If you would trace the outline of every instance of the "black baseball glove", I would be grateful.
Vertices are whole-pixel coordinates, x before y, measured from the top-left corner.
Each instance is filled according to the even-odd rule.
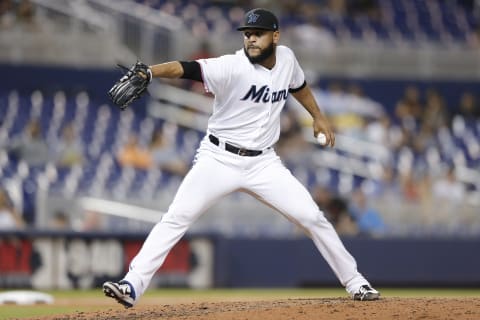
[[[121,111],[129,106],[133,101],[141,96],[146,89],[152,78],[152,74],[147,65],[139,61],[138,61],[129,68],[121,65],[117,65],[127,72],[115,84],[109,91],[108,93],[113,103],[120,107]]]

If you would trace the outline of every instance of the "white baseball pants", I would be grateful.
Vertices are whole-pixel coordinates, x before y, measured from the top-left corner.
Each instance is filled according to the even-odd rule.
[[[246,191],[275,209],[303,229],[312,240],[346,290],[352,295],[362,285],[369,283],[357,270],[356,262],[345,248],[334,229],[324,216],[305,187],[299,182],[283,164],[272,148],[261,155],[253,157],[240,156],[224,150],[222,142],[219,147],[211,143],[208,138],[203,140],[197,153],[195,163],[181,184],[167,212],[151,231],[138,254],[131,262],[129,270],[124,279],[133,285],[138,299],[146,290],[154,274],[161,266],[170,250],[182,237],[192,223],[221,197],[238,190]]]

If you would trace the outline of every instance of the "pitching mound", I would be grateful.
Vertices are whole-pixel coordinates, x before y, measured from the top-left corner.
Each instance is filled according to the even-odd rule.
[[[120,306],[101,311],[86,313],[81,312],[69,315],[36,318],[46,320],[88,320],[92,319],[99,320],[124,319],[132,320],[136,319],[141,320],[157,319],[208,320],[244,319],[253,320],[294,320],[326,319],[330,320],[399,319],[420,319],[424,320],[433,319],[444,319],[469,320],[480,319],[480,298],[400,298],[390,297],[372,302],[358,302],[345,298],[291,299],[268,301],[209,302],[203,302],[157,305],[139,305],[132,309],[124,309]]]

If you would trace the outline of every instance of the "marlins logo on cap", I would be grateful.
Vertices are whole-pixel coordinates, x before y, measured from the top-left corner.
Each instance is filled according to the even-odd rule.
[[[240,31],[251,28],[254,29],[260,29],[274,31],[278,30],[279,26],[277,17],[271,12],[265,9],[260,8],[256,8],[246,13],[244,20],[244,25],[238,27],[237,30]]]
[[[252,24],[256,22],[259,16],[259,15],[252,12],[247,16],[247,24]]]

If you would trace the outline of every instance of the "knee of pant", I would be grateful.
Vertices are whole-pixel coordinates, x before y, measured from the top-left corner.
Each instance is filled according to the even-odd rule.
[[[168,211],[164,216],[163,215],[162,222],[167,222],[176,224],[181,225],[190,225],[195,219],[194,214],[188,211],[176,211],[172,212]]]
[[[328,222],[324,215],[321,211],[314,211],[304,215],[299,219],[300,224],[307,229],[309,229],[314,226],[318,226],[323,224],[328,223]]]

